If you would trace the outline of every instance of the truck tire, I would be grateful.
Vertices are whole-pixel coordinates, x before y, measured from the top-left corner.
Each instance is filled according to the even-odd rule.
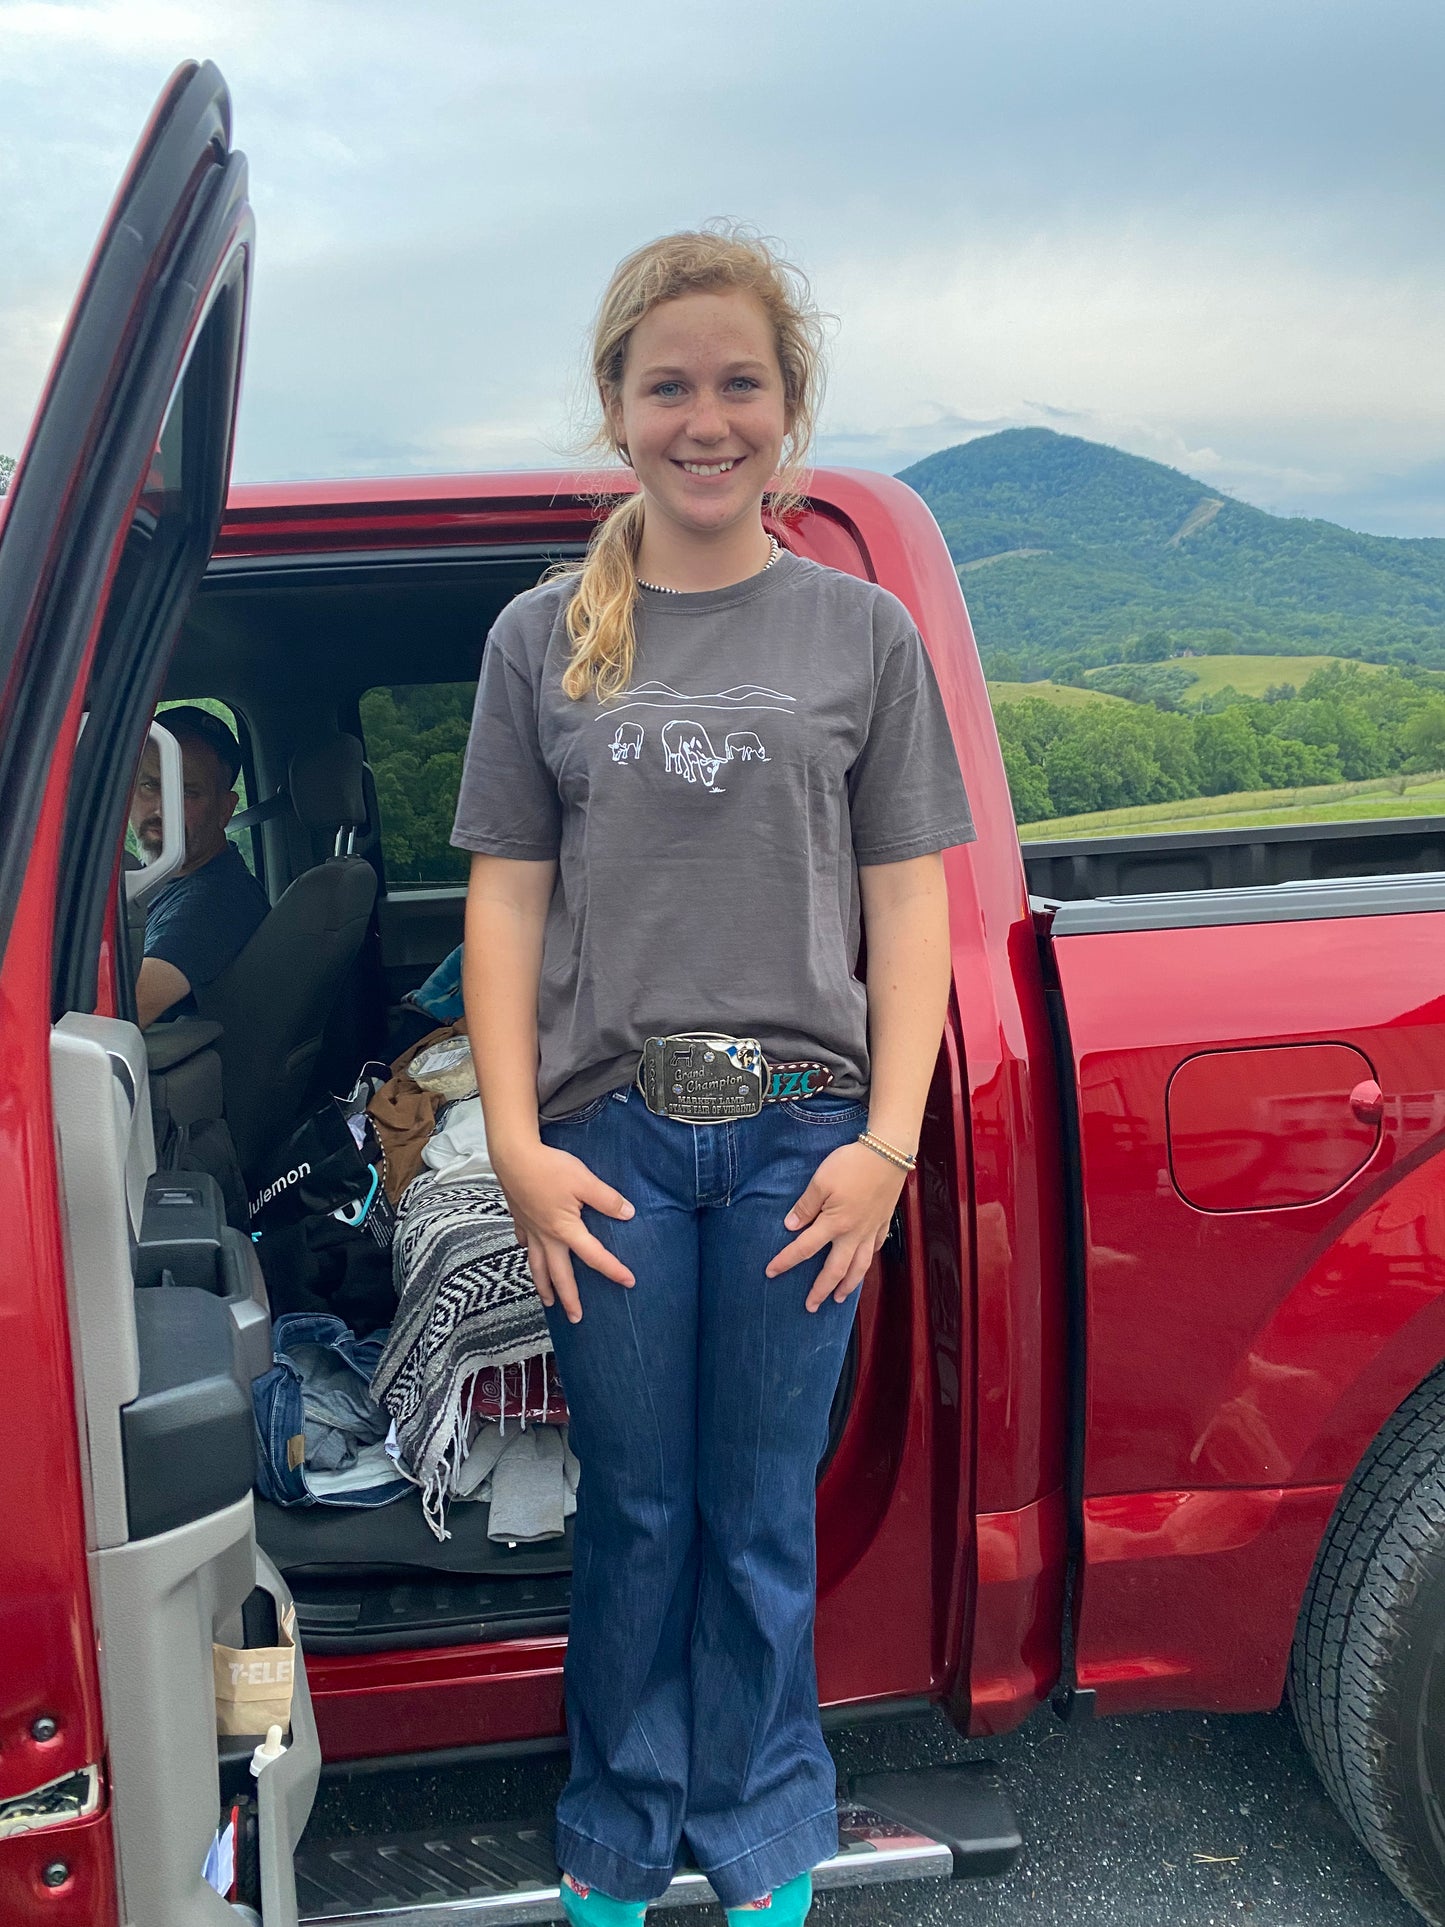
[[[1291,1658],[1289,1696],[1306,1748],[1331,1797],[1363,1844],[1427,1921],[1445,1927],[1445,1372],[1443,1368],[1424,1383],[1385,1425],[1346,1489],[1320,1549],[1303,1604]]]

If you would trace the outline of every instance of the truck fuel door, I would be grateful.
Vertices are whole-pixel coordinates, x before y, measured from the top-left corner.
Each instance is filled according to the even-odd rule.
[[[1368,1058],[1352,1046],[1332,1042],[1209,1051],[1187,1058],[1171,1075],[1166,1098],[1170,1170],[1175,1188],[1187,1204],[1205,1212],[1236,1212],[1312,1204],[1336,1191],[1368,1164],[1380,1141],[1385,1104]]]

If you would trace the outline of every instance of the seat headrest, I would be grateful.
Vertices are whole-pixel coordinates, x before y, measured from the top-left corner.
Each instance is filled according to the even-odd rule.
[[[309,831],[334,831],[340,828],[355,828],[366,821],[363,781],[364,748],[357,738],[348,734],[337,734],[298,750],[292,757],[289,768],[289,792],[296,815]]]

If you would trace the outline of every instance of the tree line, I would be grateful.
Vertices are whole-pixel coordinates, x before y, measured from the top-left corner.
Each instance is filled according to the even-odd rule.
[[[1431,771],[1445,767],[1445,689],[1438,678],[1418,669],[1367,671],[1341,661],[1318,670],[1298,689],[1287,683],[1271,687],[1262,698],[1252,698],[1226,687],[1186,714],[1165,691],[1163,701],[1105,702],[1069,706],[1036,698],[996,703],[995,716],[1016,817],[1019,822],[1205,796]]]

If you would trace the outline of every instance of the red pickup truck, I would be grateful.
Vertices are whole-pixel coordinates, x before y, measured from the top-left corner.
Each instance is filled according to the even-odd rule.
[[[92,261],[0,523],[0,1136],[0,1333],[10,1384],[0,1505],[0,1914],[6,1922],[152,1927],[235,1918],[201,1875],[223,1799],[251,1784],[259,1807],[259,1906],[267,1927],[307,1920],[546,1920],[558,1910],[545,1832],[481,1828],[333,1847],[300,1839],[322,1762],[412,1762],[559,1744],[570,1539],[500,1548],[458,1508],[440,1545],[412,1507],[280,1509],[254,1498],[249,1379],[270,1362],[266,1300],[250,1240],[156,1156],[156,1126],[225,1111],[244,1150],[385,1043],[387,1010],[459,941],[462,887],[390,884],[375,784],[357,808],[316,779],[339,739],[363,740],[367,691],[471,684],[494,614],[557,556],[579,553],[613,477],[537,473],[226,489],[253,238],[221,76],[193,65],[176,74],[143,138]],[[948,855],[954,988],[916,1172],[866,1289],[818,1488],[820,1695],[832,1720],[942,1707],[966,1734],[1001,1734],[1051,1699],[1063,1710],[1269,1709],[1289,1691],[1316,1766],[1362,1838],[1430,1920],[1445,1918],[1445,1183],[1445,1001],[1440,960],[1445,861],[1425,837],[1393,875],[1388,835],[1034,847],[1032,899],[975,645],[946,546],[917,496],[880,476],[821,470],[787,543],[896,591],[920,623],[948,709],[981,835]],[[274,907],[254,1017],[159,1050],[134,1025],[135,932],[123,848],[130,784],[159,699],[225,702],[242,726],[256,863]],[[983,1770],[897,1776],[846,1789],[844,1848],[820,1881],[999,1868],[1019,1844],[1003,1795]],[[250,1782],[250,1741],[216,1739],[211,1644],[267,1648],[294,1603],[299,1650],[287,1750]],[[327,913],[343,871],[368,904],[357,928]],[[685,1871],[674,1898],[707,1898]]]

